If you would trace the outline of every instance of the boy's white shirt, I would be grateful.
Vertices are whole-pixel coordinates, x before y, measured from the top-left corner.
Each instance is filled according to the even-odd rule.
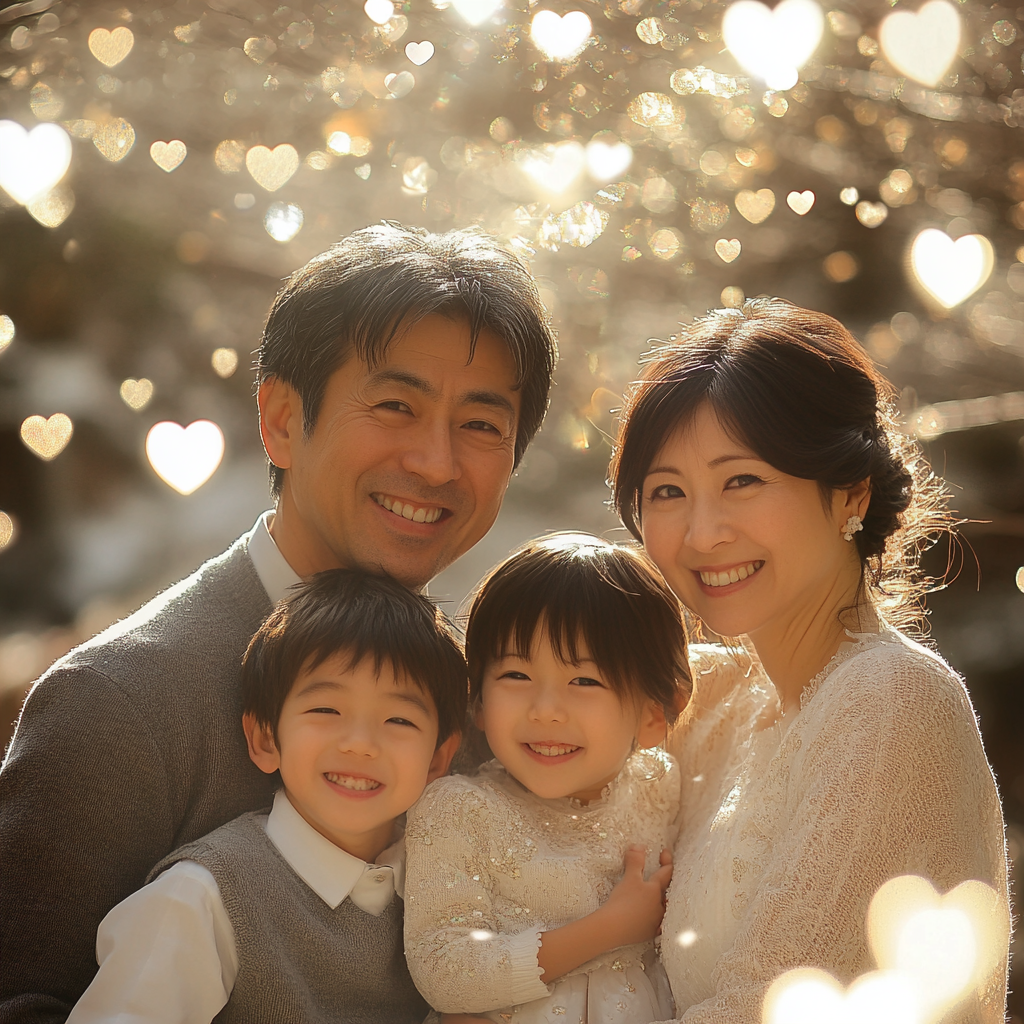
[[[228,1001],[239,970],[234,933],[213,875],[197,862],[181,861],[116,906],[101,922],[97,936],[98,973],[69,1016],[69,1024],[195,1024],[212,1021]],[[380,915],[396,893],[402,896],[404,879],[404,844],[400,839],[381,854],[376,865],[370,865],[338,848],[309,825],[279,790],[266,823],[266,833],[291,868],[333,910],[347,898],[366,913]]]

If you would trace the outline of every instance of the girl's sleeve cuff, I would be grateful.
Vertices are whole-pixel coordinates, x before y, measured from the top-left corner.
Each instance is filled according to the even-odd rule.
[[[541,942],[541,930],[537,926],[521,932],[507,940],[506,949],[511,961],[512,1003],[516,1005],[547,997],[550,993],[550,987],[540,980],[541,970],[538,961],[538,952]]]

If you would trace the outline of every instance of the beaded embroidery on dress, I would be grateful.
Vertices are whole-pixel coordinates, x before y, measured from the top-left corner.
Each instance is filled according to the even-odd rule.
[[[758,1024],[766,988],[783,972],[796,967],[824,968],[846,985],[875,966],[866,941],[864,922],[870,898],[886,880],[904,874],[924,875],[944,893],[966,879],[980,879],[1000,892],[1008,924],[1009,904],[1001,806],[969,698],[961,680],[940,657],[894,630],[885,627],[877,634],[854,634],[805,690],[799,711],[759,729],[774,701],[753,668],[746,677],[736,671],[736,658],[721,648],[701,652],[706,694],[687,728],[674,735],[670,745],[684,767],[683,804],[692,803],[677,845],[663,931],[662,953],[682,1024]],[[944,1020],[996,1024],[1003,1021],[1007,964],[1005,958],[965,1007]],[[703,755],[712,767],[701,792],[685,775]]]
[[[648,846],[647,873],[657,869],[661,849],[673,847],[679,799],[679,771],[672,758],[659,750],[637,751],[598,800],[584,806],[570,799],[546,800],[526,791],[496,760],[484,765],[474,777],[450,776],[434,781],[409,814],[406,835],[406,955],[414,982],[436,1011],[480,1014],[499,1024],[646,1024],[673,1014],[667,980],[652,942],[624,947],[597,958],[547,985],[540,981],[537,954],[540,933],[575,921],[597,910],[622,876],[625,847],[634,842]]]

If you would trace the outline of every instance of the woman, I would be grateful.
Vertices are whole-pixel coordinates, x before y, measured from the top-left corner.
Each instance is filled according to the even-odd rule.
[[[848,331],[832,318],[776,300],[757,300],[696,322],[678,342],[655,351],[627,398],[611,470],[615,504],[625,526],[643,544],[683,603],[715,634],[743,638],[744,650],[698,646],[694,664],[696,693],[688,721],[673,736],[685,780],[683,823],[663,928],[662,953],[684,1024],[758,1024],[767,987],[789,968],[820,967],[846,984],[876,966],[865,939],[865,915],[874,892],[894,875],[921,874],[943,893],[966,879],[983,880],[1003,896],[998,926],[1009,929],[1002,809],[963,682],[941,658],[897,630],[918,624],[924,587],[916,566],[921,551],[949,521],[943,491],[914,444],[896,429],[890,405],[892,390]],[[1005,956],[965,1010],[972,1021],[1002,1021],[1005,998]]]

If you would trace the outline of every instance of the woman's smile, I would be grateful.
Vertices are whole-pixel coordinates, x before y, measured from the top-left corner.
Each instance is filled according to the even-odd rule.
[[[763,559],[759,559],[726,567],[693,570],[695,575],[699,578],[703,591],[712,596],[722,596],[733,593],[740,589],[760,571],[766,563]]]

